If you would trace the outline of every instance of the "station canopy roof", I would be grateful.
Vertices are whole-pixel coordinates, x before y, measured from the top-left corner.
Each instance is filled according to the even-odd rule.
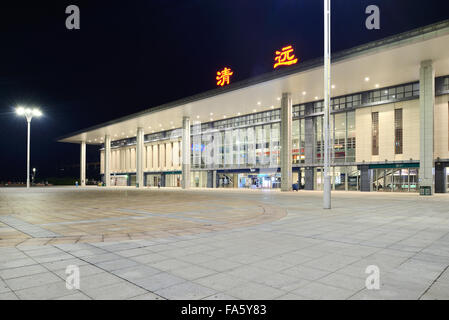
[[[253,78],[235,83],[183,99],[162,105],[149,108],[140,112],[85,129],[59,138],[59,142],[79,143],[84,140],[87,144],[103,144],[105,134],[110,136],[112,141],[135,136],[138,127],[144,128],[145,134],[182,127],[182,116],[190,116],[192,123],[196,121],[207,122],[268,110],[280,107],[280,98],[283,92],[291,92],[293,105],[323,99],[323,58],[302,62]],[[361,92],[375,89],[377,84],[380,88],[419,80],[420,61],[433,60],[436,76],[449,75],[449,20],[441,22],[349,49],[332,55],[332,84],[336,87],[331,90],[331,95],[336,97],[357,92]]]

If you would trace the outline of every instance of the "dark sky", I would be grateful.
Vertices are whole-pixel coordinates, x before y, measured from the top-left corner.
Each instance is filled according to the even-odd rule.
[[[321,56],[323,49],[323,1],[319,0],[191,0],[63,1],[16,1],[1,1],[0,8],[0,179],[24,179],[26,164],[26,120],[15,115],[13,107],[19,104],[40,106],[46,116],[32,121],[32,166],[37,168],[41,176],[54,176],[59,165],[79,163],[79,145],[56,143],[55,138],[74,131],[167,102],[215,88],[215,72],[224,66],[230,66],[234,71],[233,81],[246,79],[272,70],[274,50],[291,43],[301,61]],[[334,52],[449,18],[449,1],[445,0],[332,0],[332,48]],[[379,5],[381,12],[381,30],[368,31],[365,27],[365,8],[371,4]],[[78,5],[81,12],[81,30],[67,30],[65,8],[70,4]],[[88,148],[88,161],[98,161],[99,156],[95,148]]]

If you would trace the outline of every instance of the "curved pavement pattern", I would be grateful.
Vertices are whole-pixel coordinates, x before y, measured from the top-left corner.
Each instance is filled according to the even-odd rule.
[[[113,189],[49,188],[45,189],[0,189],[0,285],[0,299],[449,299],[449,194],[423,198],[413,194],[334,192],[332,210],[321,210],[322,193],[318,192],[281,193],[234,190],[193,190],[187,192],[167,189],[138,191],[131,188]],[[368,266],[377,266],[380,273],[380,290],[370,290],[365,287]],[[66,283],[68,266],[77,266],[80,272],[80,289],[67,290]]]
[[[33,245],[113,241],[158,238],[187,235],[205,232],[210,232],[254,225],[277,220],[286,215],[286,211],[280,208],[245,199],[230,200],[217,193],[202,194],[197,192],[183,192],[179,190],[139,190],[128,188],[103,190],[98,188],[49,188],[31,189],[29,193],[22,189],[10,189],[0,191],[0,246],[12,246],[20,244]]]

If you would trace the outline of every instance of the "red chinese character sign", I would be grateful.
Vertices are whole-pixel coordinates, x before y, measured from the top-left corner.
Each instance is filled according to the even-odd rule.
[[[274,58],[276,62],[273,67],[274,69],[278,67],[279,66],[296,64],[298,60],[293,53],[293,49],[291,45],[290,46],[283,47],[281,51],[276,51],[276,57]]]
[[[229,68],[226,67],[222,70],[217,72],[216,80],[218,80],[217,82],[217,86],[220,86],[229,85],[230,81],[230,76],[234,75],[233,74],[233,71]]]

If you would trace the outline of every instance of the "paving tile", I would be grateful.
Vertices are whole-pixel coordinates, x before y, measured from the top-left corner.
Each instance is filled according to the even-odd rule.
[[[96,266],[103,269],[108,271],[112,271],[125,268],[135,266],[139,264],[135,261],[128,259],[122,258],[120,259],[103,262],[97,263]]]
[[[76,293],[59,297],[54,300],[92,300],[91,298],[84,294],[80,292],[78,292]]]
[[[222,272],[230,270],[238,267],[242,264],[224,259],[214,259],[216,260],[211,260],[200,263],[198,263],[198,265],[206,268],[220,272]]]
[[[219,291],[224,291],[231,288],[243,285],[247,283],[247,281],[243,279],[223,273],[218,273],[213,275],[207,276],[196,280],[194,282],[213,289]]]
[[[127,299],[145,294],[147,291],[137,286],[127,282],[123,281],[115,284],[94,288],[82,288],[81,291],[93,299],[98,300],[120,300]]]
[[[29,258],[18,258],[20,259],[8,260],[9,261],[0,262],[0,270],[19,267],[32,265],[37,264],[33,259]]]
[[[281,296],[275,299],[276,300],[310,300],[312,299],[308,298],[291,293],[287,293],[287,294]]]
[[[449,284],[440,282],[436,282],[431,286],[425,294],[422,299],[426,299],[445,300],[449,300]]]
[[[331,272],[314,268],[299,265],[282,271],[281,273],[287,275],[293,276],[301,279],[310,280],[312,281],[315,280],[322,278],[331,273]]]
[[[31,266],[26,266],[15,268],[6,269],[0,270],[0,277],[4,279],[9,279],[21,277],[35,274],[47,272],[47,269],[40,265],[29,265]]]
[[[123,257],[131,257],[144,255],[148,254],[148,250],[147,250],[143,248],[132,248],[134,249],[129,249],[125,250],[117,251],[115,253]]]
[[[168,259],[154,263],[150,263],[151,267],[166,271],[169,271],[182,268],[186,268],[191,266],[191,264],[177,259],[172,258],[174,259]]]
[[[311,281],[298,278],[291,276],[278,273],[272,273],[263,277],[259,277],[253,280],[253,281],[258,283],[264,285],[276,288],[285,291],[291,291],[298,288],[307,285]]]
[[[341,288],[354,291],[359,291],[365,288],[365,283],[366,279],[361,278],[347,275],[346,274],[335,272],[337,273],[332,273],[318,280],[318,282],[327,285],[334,287]]]
[[[172,275],[168,273],[163,272],[151,276],[139,279],[132,280],[133,283],[149,291],[156,292],[154,291],[162,289],[173,285],[185,282],[185,279]]]
[[[122,257],[113,253],[105,253],[103,254],[95,255],[93,256],[83,257],[83,260],[93,264],[97,264],[99,263],[106,262],[119,259],[122,259]]]
[[[131,300],[164,300],[163,298],[157,295],[150,292],[130,298],[128,299]]]
[[[16,300],[20,299],[12,292],[10,291],[8,292],[0,293],[0,300]]]
[[[85,277],[96,274],[102,273],[105,271],[104,270],[93,265],[81,265],[80,267],[79,265],[79,270],[80,282]],[[66,268],[62,269],[54,270],[53,272],[60,277],[64,279],[67,278],[68,274],[66,272]]]
[[[61,280],[57,281],[59,282],[48,283],[20,290],[15,291],[18,297],[23,300],[43,300],[54,299],[73,294],[77,290],[68,290],[66,287],[66,282]]]
[[[196,300],[204,298],[216,293],[216,291],[194,283],[188,282],[185,282],[178,284],[156,291],[155,293],[167,299],[172,300]]]
[[[217,273],[216,271],[201,267],[193,265],[191,266],[185,267],[172,270],[171,273],[182,278],[189,280],[193,280],[211,275]]]
[[[11,291],[11,290],[4,281],[0,279],[0,293],[3,293]]]
[[[45,272],[43,273],[35,274],[16,278],[12,278],[5,281],[9,288],[14,291],[33,287],[40,286],[51,283],[63,281],[59,277],[54,274],[50,272]]]
[[[112,271],[112,273],[124,279],[130,280],[130,281],[147,277],[149,277],[158,273],[162,272],[161,270],[157,269],[144,265],[134,265],[136,266],[132,266]]]
[[[278,289],[263,285],[254,283],[246,283],[246,284],[226,290],[224,293],[235,297],[240,299],[251,300],[270,300],[275,299],[281,296],[286,294],[286,292]]]
[[[88,289],[93,289],[110,285],[118,283],[123,281],[123,280],[116,276],[112,274],[105,272],[101,272],[103,273],[99,273],[87,276],[80,278],[80,288],[81,290]]]
[[[328,300],[329,299],[333,300],[335,299],[339,300],[343,299],[347,299],[353,295],[355,291],[335,287],[327,285],[322,284],[317,282],[313,282],[305,286],[292,291],[291,293],[297,295],[302,296],[309,299],[324,299]]]
[[[42,263],[41,265],[48,269],[52,271],[64,269],[65,270],[69,265],[73,265],[81,267],[81,266],[89,264],[88,263],[88,262],[81,260],[77,258],[73,258],[71,259]]]
[[[169,258],[160,254],[154,253],[149,253],[151,254],[142,255],[131,257],[130,258],[130,259],[143,264],[149,264],[149,265],[165,260],[169,259]]]
[[[219,293],[208,296],[202,299],[203,300],[238,300],[238,299],[229,295],[222,293]]]

